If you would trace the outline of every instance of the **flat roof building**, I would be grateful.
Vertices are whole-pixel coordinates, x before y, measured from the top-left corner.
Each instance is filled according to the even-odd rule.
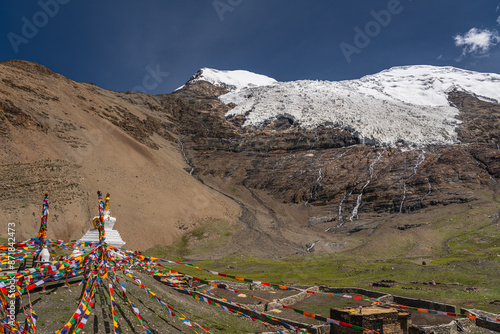
[[[354,325],[374,330],[382,334],[408,334],[409,328],[411,325],[411,313],[395,308],[372,305],[372,306],[353,308],[332,308],[330,311],[330,318],[348,323]],[[359,334],[359,331],[348,327],[340,327],[332,324],[331,329],[331,333],[344,334]]]

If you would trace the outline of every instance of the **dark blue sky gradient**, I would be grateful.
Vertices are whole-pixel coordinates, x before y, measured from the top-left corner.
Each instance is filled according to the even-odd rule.
[[[38,62],[76,81],[92,82],[104,88],[122,91],[131,90],[140,85],[148,74],[147,67],[170,73],[147,91],[154,94],[168,93],[180,86],[202,66],[220,69],[244,69],[269,76],[281,81],[304,79],[337,80],[358,78],[394,66],[418,64],[447,65],[484,72],[500,73],[500,45],[493,46],[486,55],[468,55],[459,61],[463,49],[455,46],[453,36],[467,33],[471,28],[500,30],[500,26],[496,21],[500,14],[497,8],[500,0],[465,1],[459,0],[400,0],[401,13],[392,16],[389,24],[381,29],[359,53],[352,55],[351,62],[347,62],[339,45],[343,42],[354,46],[355,26],[364,30],[366,24],[374,20],[369,12],[387,9],[388,4],[397,0],[358,0],[354,1],[306,0],[216,0],[227,5],[233,10],[224,12],[221,19],[212,0],[151,0],[145,1],[117,0],[61,0],[57,14],[50,18],[26,44],[20,44],[16,53],[7,35],[13,33],[22,36],[23,16],[32,24],[33,16],[43,10],[38,1],[3,0],[0,6],[0,61],[16,58]],[[45,4],[59,0],[40,0]]]

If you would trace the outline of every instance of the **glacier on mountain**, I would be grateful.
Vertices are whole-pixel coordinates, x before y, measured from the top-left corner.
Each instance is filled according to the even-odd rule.
[[[204,69],[196,80],[204,80],[226,87],[230,92],[218,98],[224,103],[235,103],[236,107],[226,113],[226,117],[245,115],[244,126],[257,128],[267,125],[280,116],[292,120],[294,124],[304,128],[314,128],[323,126],[347,129],[358,134],[361,139],[373,141],[383,145],[420,147],[425,145],[458,143],[456,129],[461,122],[457,119],[458,110],[448,102],[447,94],[454,90],[463,91],[474,95],[481,99],[496,103],[500,102],[500,75],[474,72],[451,67],[419,66],[396,67],[359,79],[334,82],[304,80],[288,82],[278,82],[268,77],[259,78],[251,75],[246,71],[221,71]]]

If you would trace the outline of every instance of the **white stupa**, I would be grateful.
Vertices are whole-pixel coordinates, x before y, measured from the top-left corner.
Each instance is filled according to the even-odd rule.
[[[116,222],[116,218],[110,215],[109,206],[110,195],[109,192],[106,196],[104,211],[104,223],[105,237],[105,241],[108,245],[116,247],[122,247],[125,243],[122,239],[118,231],[113,229]],[[93,218],[94,227],[93,229],[89,229],[83,237],[78,241],[87,242],[99,242],[99,233],[98,228],[99,218],[98,216]]]

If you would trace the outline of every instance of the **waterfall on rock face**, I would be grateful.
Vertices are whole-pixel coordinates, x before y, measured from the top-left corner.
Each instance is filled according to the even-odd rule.
[[[406,187],[406,183],[403,183],[403,196],[400,206],[399,213],[402,213],[403,207],[406,197],[406,193],[407,189]]]
[[[366,187],[369,185],[373,178],[374,174],[374,167],[380,160],[382,156],[386,151],[385,149],[384,151],[380,152],[377,158],[370,164],[369,169],[369,178],[368,180],[361,190],[360,194],[358,195],[356,204],[352,212],[351,216],[349,220],[353,221],[354,218],[358,216],[358,210],[361,204],[363,193]]]

